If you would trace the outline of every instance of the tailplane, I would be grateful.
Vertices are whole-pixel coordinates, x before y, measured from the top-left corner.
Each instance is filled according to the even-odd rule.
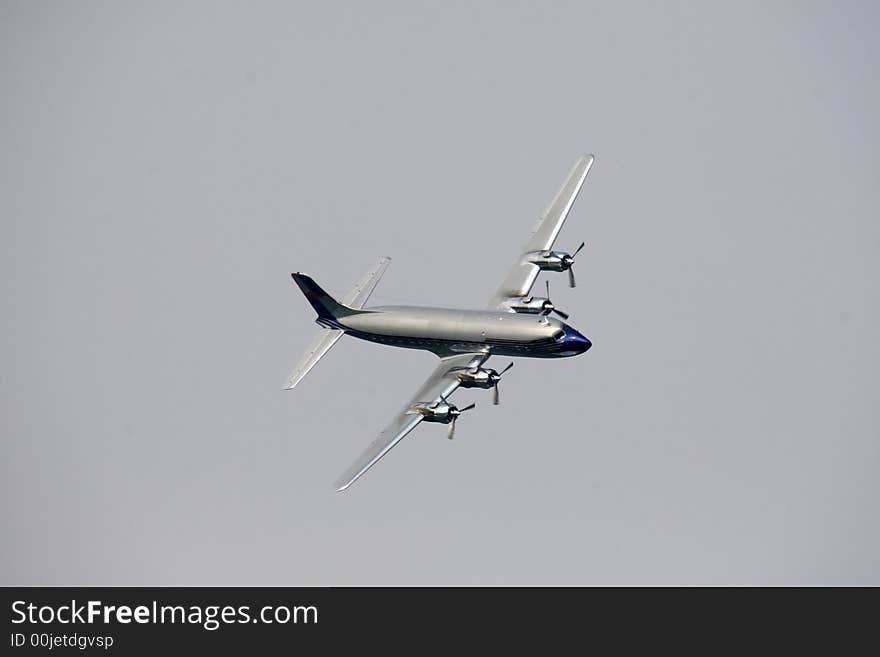
[[[286,383],[285,389],[293,389],[329,350],[343,334],[343,330],[332,328],[335,319],[358,312],[366,302],[390,262],[390,258],[381,258],[363,277],[345,298],[345,303],[339,303],[327,293],[308,275],[294,272],[291,276],[318,314],[318,322],[327,328],[317,335]]]

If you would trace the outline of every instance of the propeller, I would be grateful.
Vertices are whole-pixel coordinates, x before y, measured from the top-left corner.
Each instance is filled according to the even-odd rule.
[[[514,364],[512,361],[509,365],[499,372],[494,372],[491,376],[493,383],[493,404],[498,406],[500,402],[498,385],[503,374],[511,368],[512,368]]]
[[[552,302],[550,299],[549,280],[545,280],[546,288],[546,297],[549,303],[549,307],[546,307],[542,314],[547,315],[551,312],[553,312],[560,316],[563,320],[567,320],[569,318],[569,314],[555,308]]]
[[[568,270],[570,287],[572,288],[576,287],[576,282],[574,273],[572,268],[575,258],[580,251],[585,246],[585,242],[582,242],[580,246],[576,250],[573,254],[565,256],[563,262],[567,269]]]
[[[470,405],[463,408],[459,409],[453,406],[450,410],[450,415],[452,416],[452,420],[450,424],[450,429],[447,438],[451,440],[453,439],[457,417],[462,413],[466,411],[470,410],[474,408],[476,404],[472,402]]]

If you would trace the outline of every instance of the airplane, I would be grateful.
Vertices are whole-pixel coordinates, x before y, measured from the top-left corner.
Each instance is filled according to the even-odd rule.
[[[492,389],[494,405],[499,403],[498,385],[503,375],[513,366],[512,362],[499,372],[484,365],[491,356],[554,358],[577,356],[591,348],[592,342],[571,326],[549,315],[554,314],[566,321],[570,316],[555,307],[549,297],[549,280],[545,297],[533,296],[532,290],[540,271],[568,272],[570,288],[577,286],[572,266],[584,243],[572,253],[553,250],[556,239],[594,161],[592,154],[578,159],[562,187],[536,223],[528,240],[506,277],[483,310],[404,306],[364,307],[391,259],[382,257],[340,303],[328,294],[307,274],[297,272],[290,274],[317,314],[316,322],[323,328],[288,380],[285,390],[293,389],[344,334],[363,340],[396,347],[431,351],[440,358],[440,363],[409,401],[379,436],[336,482],[336,491],[346,490],[372,467],[421,422],[449,424],[448,438],[453,439],[457,417],[475,407],[474,403],[461,409],[449,401],[449,396],[458,388]]]

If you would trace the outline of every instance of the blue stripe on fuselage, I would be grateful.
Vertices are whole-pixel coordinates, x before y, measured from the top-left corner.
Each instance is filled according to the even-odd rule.
[[[563,324],[564,334],[561,340],[548,339],[540,341],[519,341],[487,339],[483,342],[472,342],[464,340],[454,340],[441,338],[413,337],[372,333],[357,330],[346,327],[333,318],[319,318],[316,322],[325,327],[338,329],[353,337],[367,341],[405,348],[425,350],[443,354],[462,353],[472,349],[476,353],[488,347],[492,354],[499,355],[534,357],[564,357],[577,355],[586,351],[592,346],[590,341],[578,331],[567,324]],[[452,346],[458,347],[453,351]]]

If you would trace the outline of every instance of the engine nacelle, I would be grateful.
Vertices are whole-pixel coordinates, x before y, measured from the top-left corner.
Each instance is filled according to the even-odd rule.
[[[574,257],[570,254],[566,252],[556,251],[539,251],[527,253],[525,257],[526,261],[537,266],[542,270],[561,272],[568,270],[573,263]]]
[[[447,438],[452,439],[455,431],[457,417],[475,407],[474,403],[460,409],[456,406],[447,402],[445,397],[441,396],[441,401],[435,402],[420,402],[413,405],[406,412],[406,414],[421,414],[423,421],[440,423],[449,425],[449,431]]]
[[[501,377],[496,370],[487,368],[461,368],[453,371],[459,381],[459,385],[464,388],[477,388],[488,389],[494,386]]]
[[[499,372],[490,368],[474,367],[468,368],[464,367],[450,370],[458,380],[461,387],[468,388],[494,389],[493,404],[499,404],[499,394],[498,385],[502,377],[513,365],[513,361]]]
[[[446,424],[450,423],[459,413],[458,408],[447,402],[439,402],[435,404],[427,403],[418,403],[413,405],[407,412],[407,414],[422,414],[424,422],[436,422]]]
[[[509,307],[518,313],[539,314],[547,314],[552,311],[554,307],[549,298],[543,297],[523,297],[509,303]]]

